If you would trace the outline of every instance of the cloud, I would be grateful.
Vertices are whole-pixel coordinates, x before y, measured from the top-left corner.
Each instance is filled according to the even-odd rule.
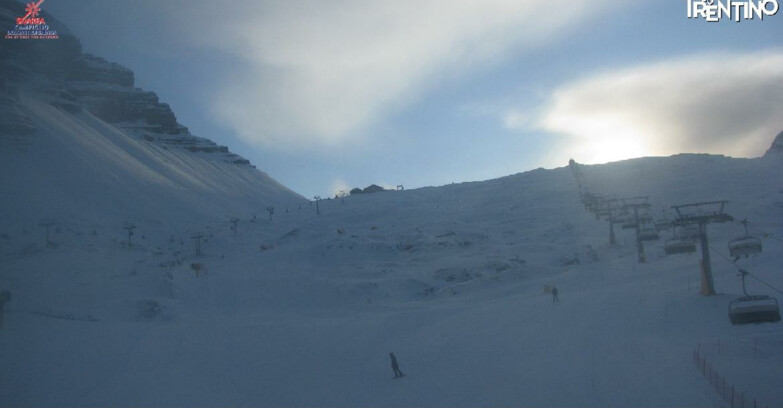
[[[219,120],[232,127],[246,140],[275,147],[342,146],[359,138],[368,127],[415,100],[442,81],[456,78],[468,71],[498,62],[510,52],[542,46],[593,15],[626,0],[571,0],[565,8],[547,0],[483,0],[479,1],[423,0],[370,1],[364,0],[233,1],[228,11],[224,4],[195,4],[181,0],[172,0],[158,6],[179,22],[195,46],[208,46],[239,58],[243,64],[232,68],[232,75],[216,79],[220,84],[214,107]]]
[[[783,116],[779,113],[783,102],[783,50],[776,49],[763,52],[706,54],[607,72],[578,80],[555,89],[536,121],[535,128],[564,137],[556,149],[558,157],[551,157],[552,163],[560,163],[572,157],[581,162],[597,163],[647,155],[669,155],[684,152],[701,152],[746,157],[760,156],[768,148],[771,138],[783,129]],[[505,124],[514,124],[519,113],[509,111]]]

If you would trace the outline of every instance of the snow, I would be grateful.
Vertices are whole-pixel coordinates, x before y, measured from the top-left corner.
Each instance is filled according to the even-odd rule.
[[[783,406],[783,327],[780,323],[732,327],[727,316],[728,303],[743,294],[735,265],[729,263],[727,241],[745,234],[739,222],[708,226],[717,296],[699,296],[698,254],[666,256],[662,239],[644,243],[648,263],[638,264],[632,230],[616,229],[618,246],[608,246],[608,225],[584,210],[570,169],[535,170],[491,181],[353,196],[319,202],[320,212],[249,166],[232,166],[198,154],[137,140],[85,112],[71,115],[28,95],[22,101],[41,129],[24,148],[9,145],[0,149],[3,175],[0,226],[0,289],[13,292],[0,333],[0,406],[726,406],[691,360],[696,349],[736,387],[768,406]],[[701,155],[680,155],[667,158],[645,158],[583,168],[584,180],[589,191],[624,196],[649,195],[656,216],[673,205],[702,200],[730,200],[726,210],[736,220],[749,219],[752,234],[762,237],[765,251],[737,263],[772,286],[783,288],[782,161],[774,158],[742,159]],[[780,295],[752,278],[747,280],[749,294]],[[388,353],[394,352],[406,377],[393,382]],[[203,255],[196,256],[191,233],[203,233]],[[55,219],[48,246],[40,220]],[[137,225],[131,247],[127,243],[126,221]],[[555,303],[543,287],[558,286],[560,302]],[[228,215],[239,218],[237,233],[231,232]],[[265,205],[278,205],[270,222]]]

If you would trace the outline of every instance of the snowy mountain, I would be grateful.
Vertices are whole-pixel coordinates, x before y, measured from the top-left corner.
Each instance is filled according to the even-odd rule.
[[[0,314],[0,406],[339,406],[420,407],[533,406],[550,407],[615,406],[783,406],[783,323],[732,326],[727,315],[729,303],[744,294],[737,270],[748,270],[747,292],[779,298],[783,282],[783,155],[746,159],[696,154],[642,158],[601,165],[579,166],[581,189],[571,168],[538,169],[493,180],[307,202],[227,150],[188,132],[154,94],[133,88],[133,74],[125,68],[81,53],[77,40],[62,30],[60,42],[1,43],[2,103],[0,117],[0,293],[11,293]],[[609,224],[579,201],[587,193],[617,198],[648,196],[653,220],[674,219],[673,205],[727,199],[725,210],[735,221],[707,225],[716,296],[700,296],[700,253],[667,255],[664,245],[676,232],[664,229],[659,239],[643,242],[647,262],[638,262],[635,230],[616,227],[617,243],[609,245]],[[763,252],[736,261],[729,256],[728,242],[745,234],[742,219],[748,219],[748,233],[762,241]],[[394,352],[406,377],[393,380],[388,353]],[[3,20],[16,14],[1,0]],[[550,295],[552,285],[559,289],[559,302]]]
[[[656,217],[672,205],[708,200],[728,200],[726,211],[737,220],[748,218],[751,233],[763,240],[763,253],[732,263],[725,245],[745,231],[737,221],[708,226],[717,296],[699,295],[699,254],[667,255],[662,247],[673,232],[663,230],[661,239],[644,243],[648,262],[638,264],[633,230],[617,229],[617,245],[608,245],[608,223],[584,209],[572,172],[567,168],[532,171],[489,181],[348,197],[314,204],[251,221],[241,219],[236,232],[220,220],[200,227],[204,233],[200,256],[186,234],[150,224],[141,226],[130,247],[120,226],[65,219],[51,234],[52,245],[44,246],[44,227],[28,224],[25,232],[0,234],[0,287],[13,293],[0,334],[0,405],[141,406],[730,406],[705,376],[717,372],[736,392],[735,403],[783,404],[780,384],[783,350],[781,323],[732,326],[727,316],[727,305],[743,293],[736,271],[743,267],[756,277],[747,281],[749,293],[777,296],[783,282],[782,160],[744,159],[689,154],[663,158],[646,158],[581,168],[586,190],[625,197],[648,194]],[[393,381],[387,353],[394,352],[406,377]],[[694,366],[694,351],[709,362],[709,370]],[[556,304],[545,290],[555,284],[561,291]]]
[[[778,156],[783,155],[783,131],[777,135],[769,149],[766,152],[764,156]]]
[[[300,205],[305,199],[283,186],[239,156],[207,139],[195,136],[179,123],[168,105],[160,102],[155,94],[135,87],[133,72],[124,67],[82,52],[79,41],[49,15],[43,14],[50,24],[60,29],[58,40],[3,40],[0,44],[0,89],[0,170],[11,177],[3,177],[0,191],[4,198],[0,207],[0,222],[7,227],[19,229],[23,223],[37,223],[40,219],[62,220],[74,217],[96,223],[130,222],[139,223],[152,218],[175,223],[192,223],[199,218],[222,219],[263,215],[267,206],[282,208]],[[0,5],[0,25],[11,26],[21,7],[19,3],[5,0]]]

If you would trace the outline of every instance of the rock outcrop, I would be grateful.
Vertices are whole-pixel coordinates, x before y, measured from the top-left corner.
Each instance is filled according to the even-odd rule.
[[[96,56],[82,52],[81,42],[61,23],[47,13],[41,12],[46,22],[57,30],[59,38],[55,40],[3,40],[0,45],[0,132],[13,143],[24,143],[24,137],[36,131],[35,125],[20,107],[19,98],[27,91],[45,99],[52,105],[72,113],[84,110],[124,131],[140,141],[185,149],[191,152],[214,155],[216,159],[242,166],[250,166],[250,162],[208,139],[192,135],[187,127],[180,124],[169,105],[161,102],[155,93],[135,87],[134,73],[130,69]],[[23,5],[12,0],[0,0],[0,27],[13,27],[15,17],[24,9]]]
[[[783,131],[781,131],[776,137],[769,148],[765,153],[764,157],[783,157]]]

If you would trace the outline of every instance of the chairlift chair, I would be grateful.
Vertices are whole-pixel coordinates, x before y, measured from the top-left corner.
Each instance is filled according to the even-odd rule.
[[[769,322],[777,322],[781,320],[778,302],[776,298],[765,295],[747,295],[739,298],[730,302],[728,310],[730,322],[734,325]]]
[[[671,229],[672,225],[671,221],[667,219],[663,218],[665,219],[660,219],[655,221],[654,225],[656,230],[660,232],[660,231],[667,230]]]
[[[680,228],[680,232],[679,237],[683,239],[692,240],[698,240],[700,236],[699,224],[689,224]]]
[[[765,295],[748,295],[745,286],[745,276],[749,273],[743,270],[739,270],[742,281],[742,287],[744,296],[729,302],[728,311],[729,318],[732,325],[769,322],[777,322],[781,320],[778,302],[776,298]]]
[[[664,230],[668,230],[672,228],[672,221],[667,218],[666,215],[666,211],[664,208],[662,211],[663,217],[658,219],[654,222],[655,229],[660,232],[660,231]]]
[[[745,257],[762,252],[762,244],[760,239],[750,236],[746,236],[731,240],[728,244],[730,256],[733,258]]]
[[[675,254],[692,253],[696,251],[696,246],[695,242],[691,237],[684,234],[685,227],[680,227],[678,235],[675,228],[674,232],[675,232],[672,238],[668,239],[664,242],[664,249],[666,254]]]
[[[745,228],[745,236],[740,237],[729,241],[728,245],[730,256],[734,258],[746,257],[750,255],[762,252],[762,244],[759,238],[749,235],[747,227],[748,221],[743,219],[742,223]]]
[[[644,241],[659,240],[659,234],[657,229],[653,227],[646,226],[641,229],[639,233],[639,240]]]
[[[633,215],[626,218],[622,225],[622,229],[635,229],[637,226],[636,218]]]
[[[677,254],[692,253],[696,251],[696,246],[695,242],[689,239],[685,239],[677,237],[672,238],[668,239],[664,242],[664,247],[665,253],[670,255]]]

